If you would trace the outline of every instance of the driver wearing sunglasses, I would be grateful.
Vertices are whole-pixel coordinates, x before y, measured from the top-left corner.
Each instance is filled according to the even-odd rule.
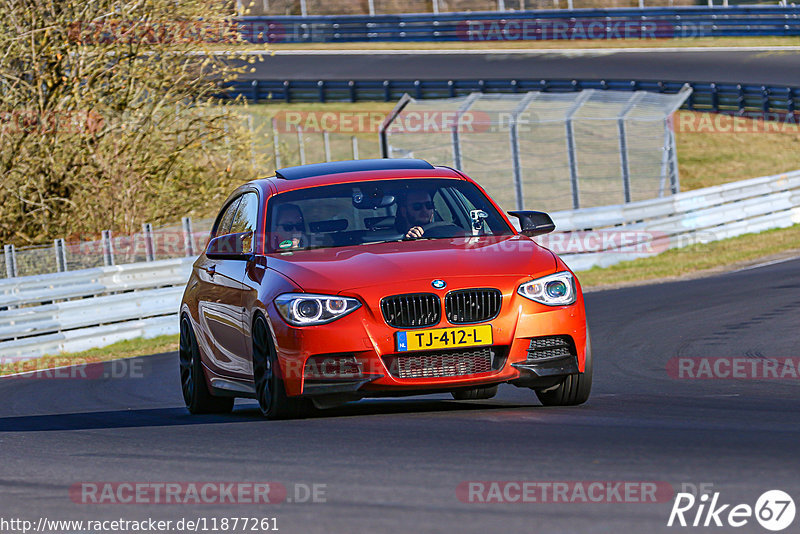
[[[277,212],[275,218],[275,224],[273,230],[273,239],[272,248],[275,250],[294,250],[304,246],[305,238],[305,225],[303,216],[299,207],[295,204],[282,204],[277,207]]]
[[[398,220],[404,221],[405,239],[418,239],[424,236],[424,226],[433,222],[434,218],[434,205],[430,195],[427,191],[421,190],[410,190],[405,197],[398,205]]]

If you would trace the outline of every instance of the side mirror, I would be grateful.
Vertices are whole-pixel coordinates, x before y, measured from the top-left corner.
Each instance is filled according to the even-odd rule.
[[[209,242],[205,252],[206,256],[213,259],[234,259],[249,260],[252,256],[252,249],[253,231],[246,232],[224,235],[213,238]]]
[[[551,218],[547,213],[535,211],[508,211],[509,214],[519,219],[521,229],[520,233],[529,237],[532,237],[549,233],[555,231],[555,225]]]

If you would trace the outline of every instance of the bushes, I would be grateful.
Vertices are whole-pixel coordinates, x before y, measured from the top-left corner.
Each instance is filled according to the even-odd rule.
[[[142,222],[173,221],[181,215],[213,212],[233,186],[252,178],[249,132],[234,109],[238,102],[219,102],[219,84],[234,77],[238,70],[218,56],[203,54],[211,44],[239,39],[234,27],[226,19],[225,5],[181,0],[149,0],[129,3],[114,0],[72,1],[8,0],[0,5],[0,242],[23,245],[81,233],[95,233],[107,228],[120,232],[136,231]]]

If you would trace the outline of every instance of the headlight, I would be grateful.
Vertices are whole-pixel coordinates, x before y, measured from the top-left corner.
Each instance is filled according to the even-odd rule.
[[[319,325],[331,322],[344,316],[361,306],[359,301],[353,298],[328,295],[297,293],[286,293],[275,298],[275,304],[281,315],[288,323],[297,326]]]
[[[536,279],[522,284],[517,292],[524,297],[546,305],[554,306],[567,305],[574,303],[576,299],[576,294],[573,276],[570,272],[561,272]]]

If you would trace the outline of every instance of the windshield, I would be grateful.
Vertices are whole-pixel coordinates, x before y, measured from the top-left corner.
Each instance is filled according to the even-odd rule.
[[[279,194],[270,199],[268,209],[269,226],[267,248],[270,253],[302,249],[341,247],[383,242],[422,239],[441,239],[485,235],[513,235],[513,230],[482,192],[470,182],[450,179],[406,179],[357,182],[297,190]]]

